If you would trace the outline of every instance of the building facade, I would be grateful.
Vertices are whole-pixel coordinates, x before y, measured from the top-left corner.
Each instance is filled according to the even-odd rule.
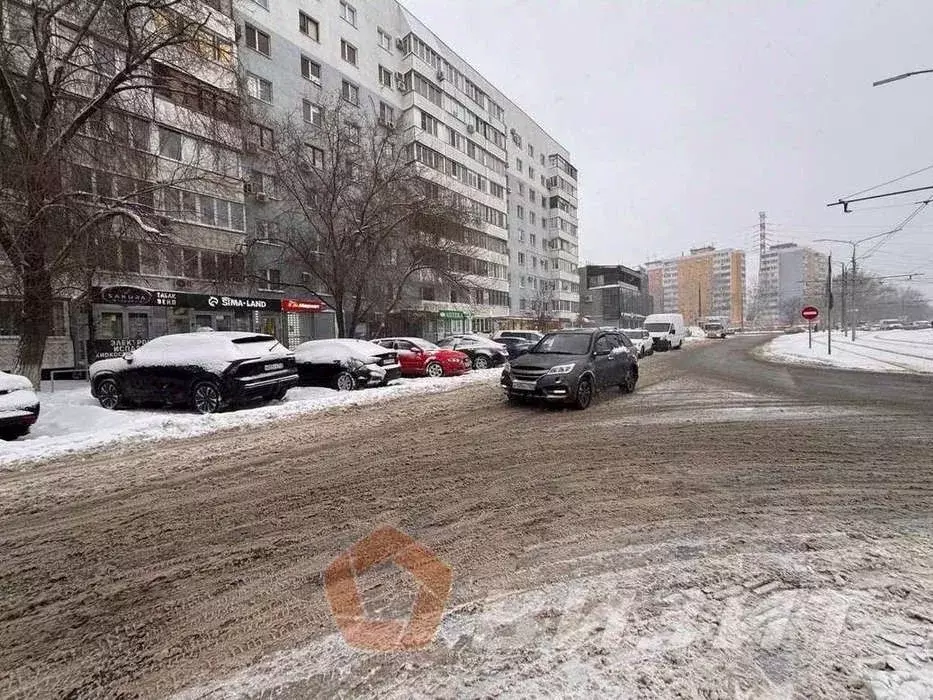
[[[251,108],[259,116],[251,126],[253,150],[247,156],[267,196],[275,184],[262,172],[262,143],[274,143],[273,125],[289,115],[313,124],[333,100],[342,100],[348,107],[364,110],[401,130],[412,146],[412,157],[424,166],[425,177],[469,200],[480,218],[471,239],[479,242],[470,265],[470,295],[436,284],[429,274],[417,279],[391,330],[434,338],[457,332],[491,332],[501,327],[531,323],[543,313],[569,324],[579,310],[578,274],[577,174],[566,149],[395,0],[356,2],[333,0],[300,7],[257,0],[236,0],[235,11]],[[261,200],[247,196],[247,225],[259,241],[274,219],[274,194]],[[274,248],[266,251],[267,263],[261,262],[263,252],[256,247],[260,268],[282,288],[300,284],[303,271],[276,261]]]
[[[639,328],[646,316],[654,312],[654,300],[648,289],[648,275],[644,269],[635,269],[620,265],[588,265],[579,267],[580,303],[581,323],[628,328]]]
[[[758,313],[755,324],[764,327],[777,327],[798,323],[800,309],[806,305],[822,303],[825,296],[825,281],[827,272],[827,256],[813,249],[790,243],[771,245],[760,263],[758,299]]]
[[[733,249],[718,250],[710,246],[691,250],[689,255],[646,263],[648,289],[653,298],[656,313],[681,313],[686,323],[696,325],[704,318],[714,316],[727,318],[732,326],[743,326],[745,309],[745,254],[743,250]]]

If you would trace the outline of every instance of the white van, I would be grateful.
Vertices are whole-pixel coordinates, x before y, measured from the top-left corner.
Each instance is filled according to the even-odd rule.
[[[686,332],[683,315],[670,313],[672,314],[654,314],[646,316],[643,326],[649,333],[652,339],[654,350],[680,349],[686,336]]]

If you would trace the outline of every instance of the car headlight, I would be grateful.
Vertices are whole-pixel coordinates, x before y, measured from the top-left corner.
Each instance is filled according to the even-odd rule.
[[[576,363],[570,363],[568,364],[558,365],[551,368],[546,374],[551,375],[561,375],[568,374],[573,371]]]

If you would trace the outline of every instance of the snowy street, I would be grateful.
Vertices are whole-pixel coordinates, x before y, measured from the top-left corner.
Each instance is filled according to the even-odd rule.
[[[921,330],[897,330],[858,332],[854,343],[844,333],[834,332],[832,339],[832,354],[828,354],[826,332],[813,333],[813,348],[809,347],[807,333],[780,336],[762,348],[760,356],[771,361],[830,366],[843,369],[854,369],[881,372],[910,372],[933,373],[933,328]]]
[[[100,449],[0,471],[0,529],[5,556],[0,562],[0,696],[279,697],[528,697],[547,696],[612,697],[929,697],[933,691],[933,555],[929,377],[912,374],[854,374],[829,368],[765,362],[748,354],[765,337],[737,337],[698,343],[641,360],[641,380],[631,396],[610,389],[585,412],[506,404],[495,382],[498,370],[450,381],[458,390],[421,394],[425,379],[396,387],[394,399],[370,404],[371,391],[352,392],[346,406],[321,411],[315,392],[258,410],[263,416],[227,431],[203,432],[192,414],[144,412],[146,421],[169,421],[184,438],[96,446]],[[451,568],[454,580],[437,636],[425,650],[376,654],[347,647],[325,597],[323,573],[336,556],[386,523],[416,538]],[[411,577],[384,566],[359,578],[367,612],[386,615],[411,606]]]

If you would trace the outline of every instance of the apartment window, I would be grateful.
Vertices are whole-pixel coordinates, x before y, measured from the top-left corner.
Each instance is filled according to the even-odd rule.
[[[392,71],[388,69],[381,65],[379,65],[378,68],[379,80],[380,84],[386,87],[392,87]]]
[[[534,158],[534,149],[533,145],[529,143],[527,146],[527,152],[529,157]]]
[[[532,268],[533,269],[537,269],[537,259],[535,256],[531,256]]]
[[[516,170],[520,173],[524,172],[523,171],[523,164],[521,159],[518,158],[517,157],[515,161],[516,165]]]
[[[519,242],[524,242],[525,240],[525,235],[524,230],[519,230],[519,237],[518,235]]]
[[[387,33],[380,28],[378,31],[378,35],[379,43],[380,47],[387,51],[391,52],[392,48],[392,37]]]
[[[438,127],[439,123],[437,119],[427,113],[422,111],[421,114],[421,128],[434,136],[438,136]]]
[[[303,12],[299,12],[299,26],[300,32],[306,35],[310,38],[316,41],[319,41],[319,23],[314,19]]]
[[[535,191],[533,189],[529,188],[528,194],[528,198],[532,203],[533,204],[537,202],[537,195]]]
[[[517,205],[516,210],[516,214],[518,218],[524,220],[524,207],[521,205]]]
[[[304,78],[313,82],[319,86],[321,83],[321,66],[317,63],[306,56],[302,55],[301,58],[301,73]]]
[[[268,57],[271,57],[271,43],[269,34],[265,33],[248,23],[245,26],[245,35],[247,47]]]
[[[394,108],[384,102],[380,102],[379,120],[384,125],[394,125]]]
[[[356,47],[345,40],[341,39],[341,55],[344,60],[352,65],[357,66],[357,51]]]
[[[312,124],[316,126],[321,126],[323,122],[323,110],[321,106],[305,99],[303,102],[303,115],[304,121]]]
[[[536,245],[536,234],[531,233],[530,235],[529,233],[529,243],[532,247]]]
[[[540,164],[543,168],[546,164],[545,157],[543,153],[540,156]]]
[[[252,73],[247,73],[247,90],[250,96],[261,101],[271,104],[273,99],[273,89],[272,82]]]
[[[160,155],[178,161],[182,160],[182,135],[178,132],[167,129],[163,127],[159,127],[159,149]]]
[[[342,83],[342,98],[346,101],[356,106],[359,106],[359,87],[345,80]]]
[[[519,195],[524,197],[525,195],[525,191],[524,184],[520,182],[518,184],[518,191]]]
[[[350,24],[355,27],[357,26],[357,13],[355,8],[347,2],[341,0],[341,17]]]
[[[532,225],[536,225],[536,215],[534,211],[529,210],[529,220]],[[532,238],[534,237],[532,234]],[[533,244],[533,239],[532,242]]]
[[[313,166],[317,168],[322,168],[324,164],[324,153],[322,149],[314,146],[309,146],[311,157],[311,161]]]
[[[434,287],[426,286],[420,288],[421,297],[423,300],[434,301],[435,299],[435,291]]]
[[[251,134],[251,138],[256,147],[271,151],[274,147],[274,131],[270,128],[257,123],[250,123]]]
[[[529,165],[528,171],[529,175],[529,178],[533,180],[535,177],[535,171],[533,167]]]
[[[362,132],[360,126],[356,124],[348,123],[346,124],[348,137],[349,142],[355,145],[359,145],[361,141]]]
[[[546,180],[544,175],[542,173],[540,176],[540,179],[542,187],[546,187]]]
[[[525,256],[523,252],[519,252],[518,255],[518,263],[520,266],[524,266],[525,262]]]
[[[264,276],[266,284],[266,289],[273,291],[278,291],[283,289],[281,282],[281,271],[278,269],[271,268],[264,271]]]
[[[256,222],[256,237],[257,239],[269,242],[274,242],[278,240],[278,235],[279,231],[278,227],[278,223],[274,221],[257,219]]]

